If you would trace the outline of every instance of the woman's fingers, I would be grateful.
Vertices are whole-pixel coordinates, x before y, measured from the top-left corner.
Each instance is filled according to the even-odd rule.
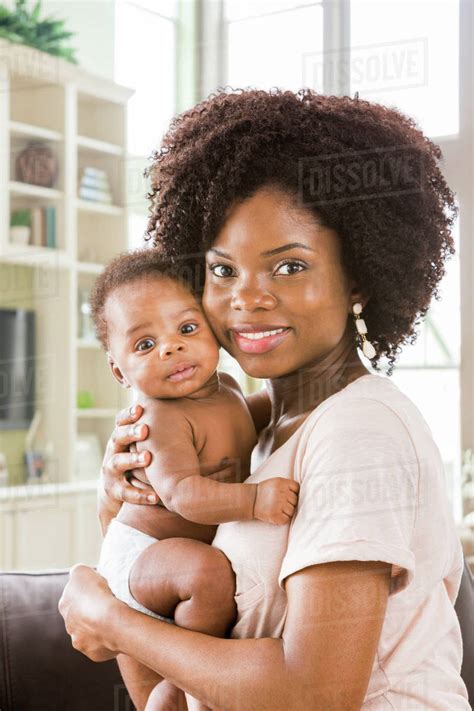
[[[142,489],[132,485],[127,480],[123,479],[124,480],[118,480],[114,483],[111,494],[114,498],[126,503],[137,504],[146,504],[153,505],[158,503],[159,498],[152,488],[153,487],[147,487],[147,489]]]
[[[108,585],[104,578],[87,566],[79,564],[71,567],[69,580],[64,589],[58,604],[59,611],[64,619],[66,629],[71,637],[73,647],[95,661],[99,662],[114,658],[118,651],[111,650],[105,641],[105,637],[101,632],[101,625],[105,625],[113,606],[118,602],[112,594]]]
[[[150,452],[146,451],[138,453],[124,452],[119,452],[113,455],[108,461],[106,470],[104,473],[104,488],[108,496],[118,501],[139,504],[154,504],[158,503],[159,499],[152,487],[142,482],[132,485],[128,480],[127,475],[131,470],[147,466],[151,460]]]
[[[129,425],[117,425],[114,430],[111,438],[111,442],[113,446],[113,451],[120,452],[128,448],[131,443],[144,440],[148,435],[148,426],[144,424]]]
[[[121,426],[135,423],[141,416],[143,412],[143,408],[140,404],[136,403],[130,407],[119,412],[116,416],[115,423],[117,426]]]

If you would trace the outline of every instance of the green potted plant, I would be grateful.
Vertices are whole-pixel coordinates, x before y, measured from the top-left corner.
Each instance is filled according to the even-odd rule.
[[[32,10],[27,9],[27,0],[15,0],[15,7],[12,11],[0,3],[0,37],[15,43],[24,44],[76,64],[75,50],[67,46],[67,42],[74,34],[64,28],[65,21],[50,17],[40,19],[41,7],[41,0],[37,1]]]
[[[12,213],[10,223],[10,243],[24,246],[29,244],[31,229],[31,214],[30,210],[25,209],[23,210],[19,210]]]

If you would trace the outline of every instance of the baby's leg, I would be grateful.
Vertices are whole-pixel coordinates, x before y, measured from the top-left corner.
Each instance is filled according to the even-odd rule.
[[[235,604],[234,600],[235,578],[229,562],[221,551],[194,539],[169,538],[153,544],[140,554],[132,567],[129,578],[130,591],[134,598],[148,609],[163,616],[173,617],[179,626],[217,636],[224,636],[235,619]],[[150,670],[132,659],[133,665],[127,668],[120,668],[129,692],[138,708],[138,693],[140,693],[140,706],[145,695],[149,694],[145,711],[180,711],[187,708],[183,693],[166,681],[158,683],[152,691],[149,684],[153,681]],[[194,709],[205,709],[206,707],[195,702]],[[155,674],[156,682],[161,678]]]
[[[174,617],[176,625],[215,636],[224,636],[235,619],[235,577],[229,562],[221,551],[200,541],[182,538],[169,538],[153,544],[140,554],[131,569],[129,579],[130,591],[134,598],[148,609],[165,617]]]
[[[165,680],[158,674],[134,659],[124,654],[118,654],[117,662],[128,692],[137,711],[159,711],[188,711],[184,693]]]

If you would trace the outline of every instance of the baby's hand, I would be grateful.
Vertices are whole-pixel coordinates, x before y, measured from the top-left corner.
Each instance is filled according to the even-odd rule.
[[[254,506],[254,519],[277,524],[284,524],[289,523],[294,513],[297,502],[297,497],[299,489],[299,484],[293,480],[284,478],[273,478],[262,482],[257,485],[257,491]]]

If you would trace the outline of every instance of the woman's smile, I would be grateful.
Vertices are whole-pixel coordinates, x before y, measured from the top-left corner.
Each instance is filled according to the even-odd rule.
[[[255,326],[235,326],[230,329],[231,334],[235,343],[240,350],[246,353],[265,353],[278,347],[287,337],[291,329],[287,327],[274,327],[264,324],[260,325],[256,324]]]

